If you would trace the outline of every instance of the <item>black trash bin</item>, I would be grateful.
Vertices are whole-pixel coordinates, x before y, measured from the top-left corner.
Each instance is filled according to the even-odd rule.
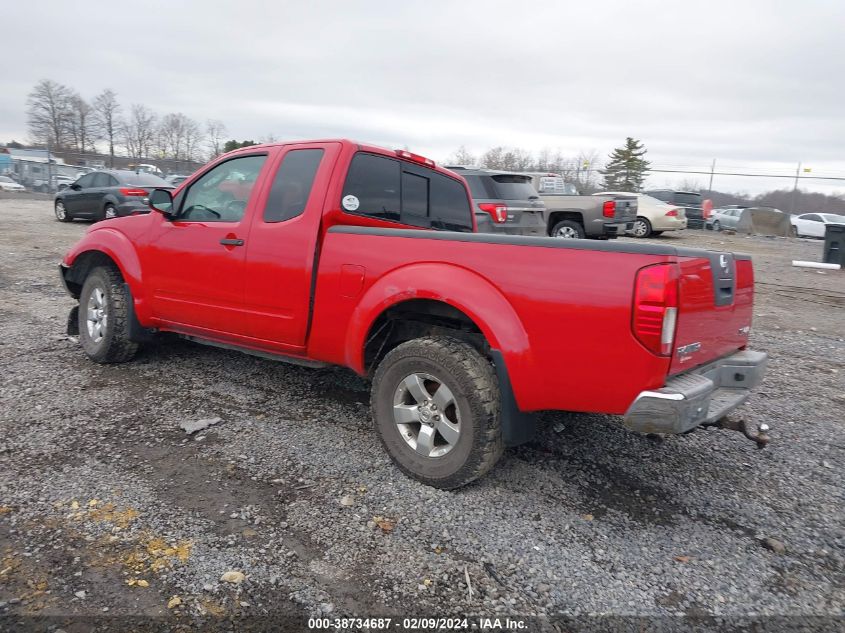
[[[841,266],[841,270],[845,270],[845,225],[837,224],[826,224],[825,240],[823,254],[823,263],[838,264]]]

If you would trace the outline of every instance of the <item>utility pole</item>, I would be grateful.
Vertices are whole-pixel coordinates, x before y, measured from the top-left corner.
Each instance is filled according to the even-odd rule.
[[[716,163],[716,159],[714,158],[711,165],[710,180],[709,179],[708,193],[712,195],[713,187],[713,182]]]
[[[798,181],[800,173],[801,167],[801,162],[799,162],[796,171],[793,190],[792,194],[791,205],[791,213],[793,214],[795,213],[796,199],[798,185]]]

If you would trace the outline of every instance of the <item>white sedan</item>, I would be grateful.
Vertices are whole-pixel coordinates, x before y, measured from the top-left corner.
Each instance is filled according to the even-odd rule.
[[[20,192],[25,191],[25,187],[24,187],[10,178],[6,176],[0,176],[0,191],[15,191]]]
[[[808,237],[825,238],[826,225],[833,224],[845,225],[845,216],[841,215],[820,213],[809,213],[790,217],[794,235],[798,237]]]
[[[600,192],[592,195],[615,195],[636,196],[638,201],[637,212],[637,217],[630,232],[637,238],[642,238],[659,235],[665,231],[683,230],[688,226],[684,208],[670,204],[648,195],[640,193],[620,192]]]

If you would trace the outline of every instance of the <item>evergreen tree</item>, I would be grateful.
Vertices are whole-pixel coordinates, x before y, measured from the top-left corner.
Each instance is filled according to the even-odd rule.
[[[624,146],[614,150],[611,154],[604,170],[600,171],[604,178],[603,190],[614,191],[637,192],[641,190],[644,181],[647,175],[650,163],[643,158],[647,151],[639,140],[628,137]]]

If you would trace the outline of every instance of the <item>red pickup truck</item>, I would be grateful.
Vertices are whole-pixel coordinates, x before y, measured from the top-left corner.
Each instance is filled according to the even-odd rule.
[[[156,332],[171,332],[193,340],[308,366],[341,365],[372,378],[372,410],[376,430],[393,461],[406,473],[436,487],[456,488],[490,471],[506,446],[528,441],[534,432],[537,410],[563,410],[623,415],[625,425],[639,432],[680,433],[718,421],[744,401],[763,375],[766,355],[746,349],[752,317],[753,269],[748,256],[650,244],[477,234],[466,181],[421,156],[340,140],[258,145],[227,153],[196,173],[175,191],[155,190],[149,198],[153,213],[98,222],[66,256],[60,267],[64,287],[79,303],[67,320],[90,359],[102,363],[128,361]],[[235,174],[244,187],[220,187]],[[752,439],[761,439],[756,431],[742,429]]]

